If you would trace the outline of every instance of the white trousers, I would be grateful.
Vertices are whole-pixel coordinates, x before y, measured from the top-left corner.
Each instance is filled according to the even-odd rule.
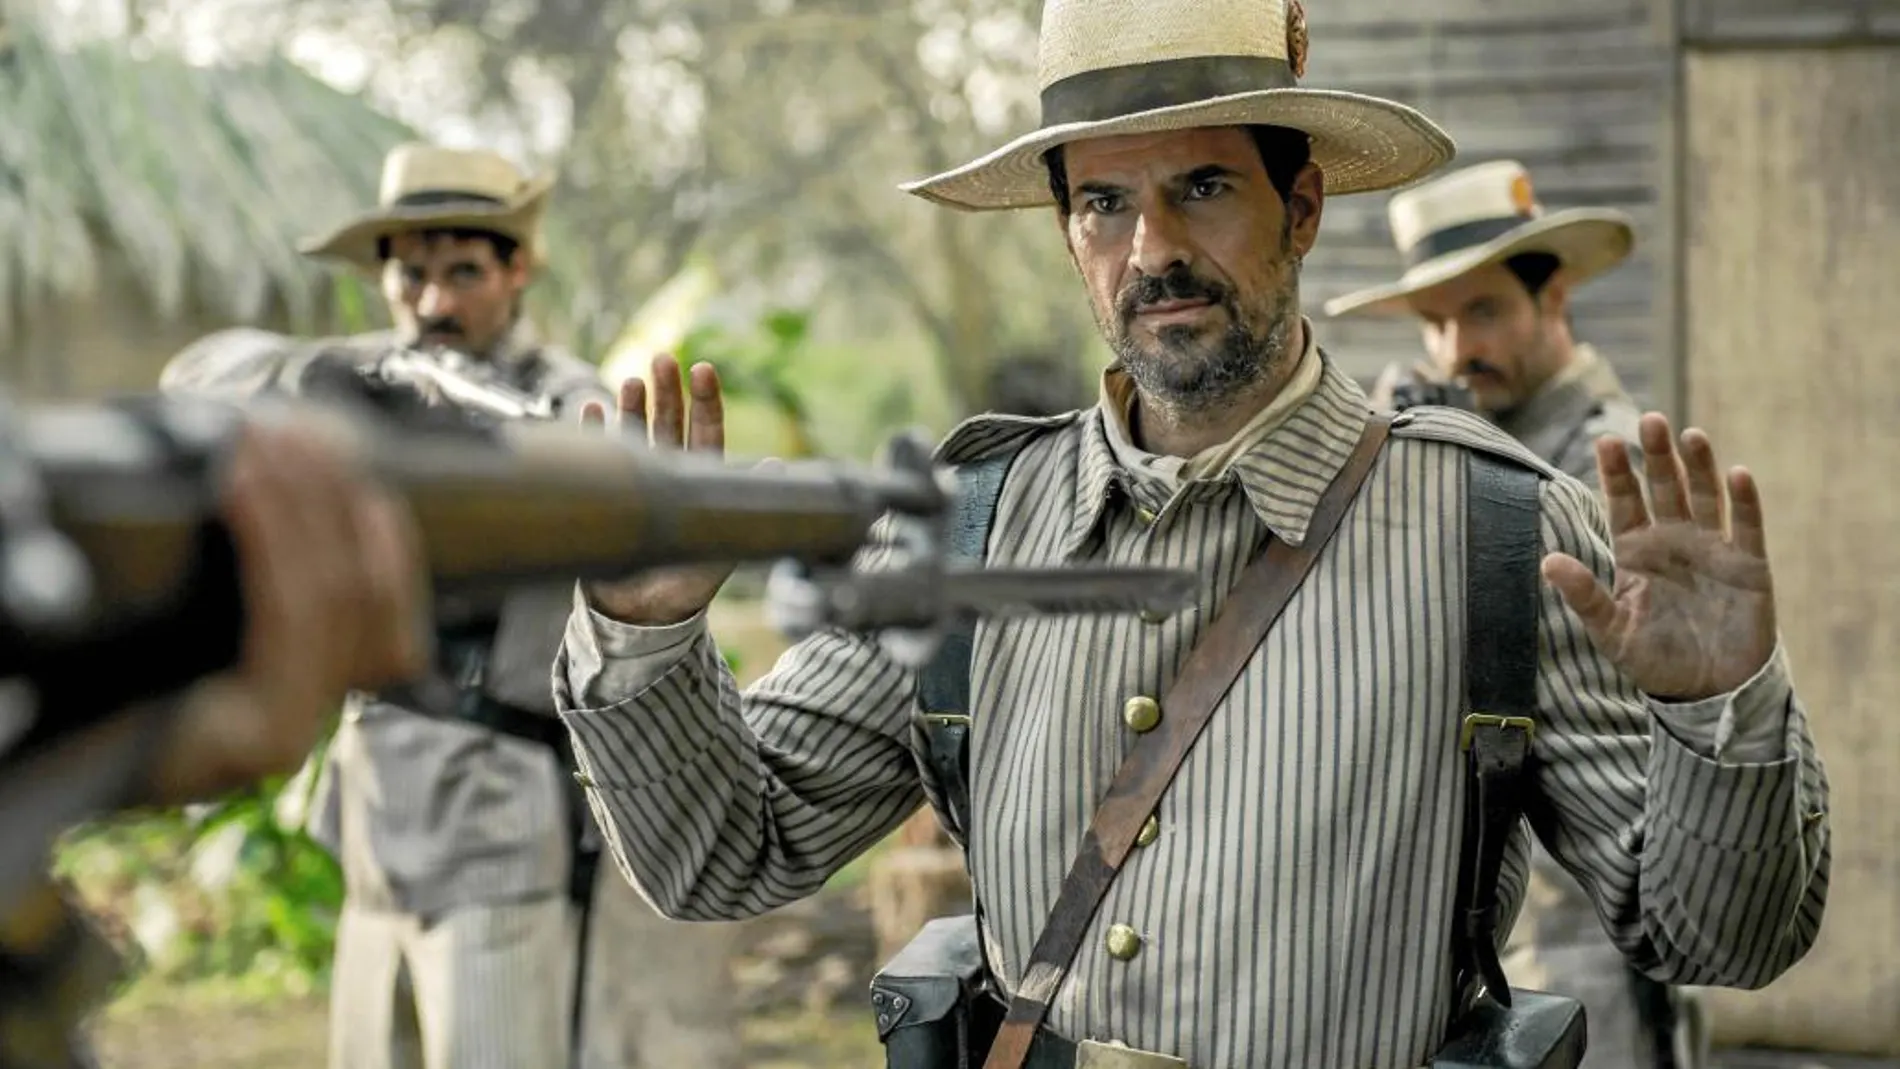
[[[582,1058],[571,1060],[571,1014],[578,916],[563,895],[523,903],[458,909],[428,923],[410,914],[345,908],[339,924],[332,982],[329,1069],[568,1069],[645,1069],[689,1065],[711,1069],[735,1069],[742,1065],[738,1013],[734,1010],[728,964],[737,934],[736,925],[672,923],[656,915],[608,862],[602,866],[589,925]]]

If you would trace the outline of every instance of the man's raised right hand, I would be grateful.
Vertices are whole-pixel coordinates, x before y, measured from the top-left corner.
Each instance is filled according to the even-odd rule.
[[[613,433],[636,434],[658,449],[686,449],[724,455],[724,413],[720,381],[713,366],[703,362],[690,368],[689,384],[683,383],[678,362],[668,354],[654,356],[646,381],[631,377],[621,383]],[[641,626],[663,626],[682,622],[705,610],[733,570],[730,564],[653,569],[617,582],[590,583],[584,588],[594,610],[621,622]],[[604,405],[591,401],[581,409],[581,423],[606,427],[608,421]],[[690,388],[690,411],[685,399]]]

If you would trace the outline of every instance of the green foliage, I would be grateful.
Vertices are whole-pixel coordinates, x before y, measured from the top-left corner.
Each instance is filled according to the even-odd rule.
[[[728,421],[742,436],[741,442],[728,444],[736,452],[761,451],[789,459],[814,456],[817,451],[812,441],[811,415],[796,375],[808,350],[810,315],[801,311],[778,309],[766,314],[751,329],[737,329],[717,324],[704,324],[690,331],[678,346],[675,354],[685,366],[704,360],[718,367],[726,394],[739,408],[751,407],[769,414],[777,429],[776,436],[762,436],[756,444],[743,441],[745,420],[729,417]]]
[[[269,781],[205,807],[157,813],[78,829],[68,838],[56,859],[55,872],[71,881],[85,902],[154,980],[230,980],[269,993],[306,994],[326,983],[343,886],[339,868],[325,850],[279,814],[308,786],[299,778]]]
[[[826,457],[870,461],[895,427],[920,426],[941,432],[957,417],[930,360],[897,342],[825,341],[838,332],[823,326],[810,311],[780,309],[747,326],[703,325],[690,332],[673,351],[686,363],[704,359],[718,367],[727,393],[727,451],[737,457],[775,456],[781,458]]]
[[[363,279],[354,275],[339,272],[333,276],[332,283],[338,333],[349,334],[367,333],[375,329],[381,317],[373,309],[379,307],[379,297]]]

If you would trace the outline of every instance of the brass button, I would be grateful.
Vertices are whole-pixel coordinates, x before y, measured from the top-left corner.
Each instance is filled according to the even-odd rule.
[[[1126,962],[1134,958],[1140,952],[1142,940],[1132,927],[1122,924],[1115,924],[1110,926],[1107,934],[1106,945],[1109,954],[1117,960]]]
[[[581,771],[576,771],[572,773],[574,781],[583,788],[592,789],[596,784],[589,775]]]
[[[1135,512],[1137,520],[1145,527],[1151,526],[1156,522],[1157,516],[1156,512],[1144,506],[1137,506]]]
[[[1124,707],[1124,722],[1131,729],[1139,733],[1146,733],[1158,725],[1161,719],[1161,711],[1159,705],[1153,698],[1145,696],[1137,696],[1127,700]]]
[[[1135,840],[1135,845],[1144,847],[1151,844],[1158,838],[1159,830],[1158,818],[1152,814],[1139,830]]]

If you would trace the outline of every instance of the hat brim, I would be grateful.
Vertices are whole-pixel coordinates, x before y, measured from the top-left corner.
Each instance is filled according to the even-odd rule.
[[[1536,218],[1488,242],[1427,260],[1406,271],[1399,281],[1343,295],[1326,302],[1322,308],[1329,318],[1350,315],[1413,315],[1410,297],[1523,253],[1546,252],[1560,260],[1562,275],[1572,286],[1580,284],[1612,268],[1627,258],[1634,246],[1634,227],[1628,215],[1612,209],[1576,208]]]
[[[313,258],[350,265],[373,274],[381,270],[379,246],[382,239],[398,233],[423,229],[473,229],[493,231],[525,245],[535,245],[537,221],[553,183],[552,175],[535,179],[513,202],[489,206],[465,202],[436,205],[402,206],[380,209],[358,217],[324,235],[301,242],[298,251]]]
[[[1455,154],[1454,143],[1442,129],[1416,110],[1392,101],[1344,91],[1301,89],[1269,89],[1231,95],[1098,121],[1063,124],[1034,131],[973,162],[935,176],[901,185],[901,190],[962,211],[986,211],[1031,208],[1054,204],[1043,155],[1053,147],[1086,139],[1216,126],[1273,125],[1300,129],[1312,138],[1312,160],[1323,171],[1326,193],[1336,195],[1388,189],[1414,181],[1445,165]]]

